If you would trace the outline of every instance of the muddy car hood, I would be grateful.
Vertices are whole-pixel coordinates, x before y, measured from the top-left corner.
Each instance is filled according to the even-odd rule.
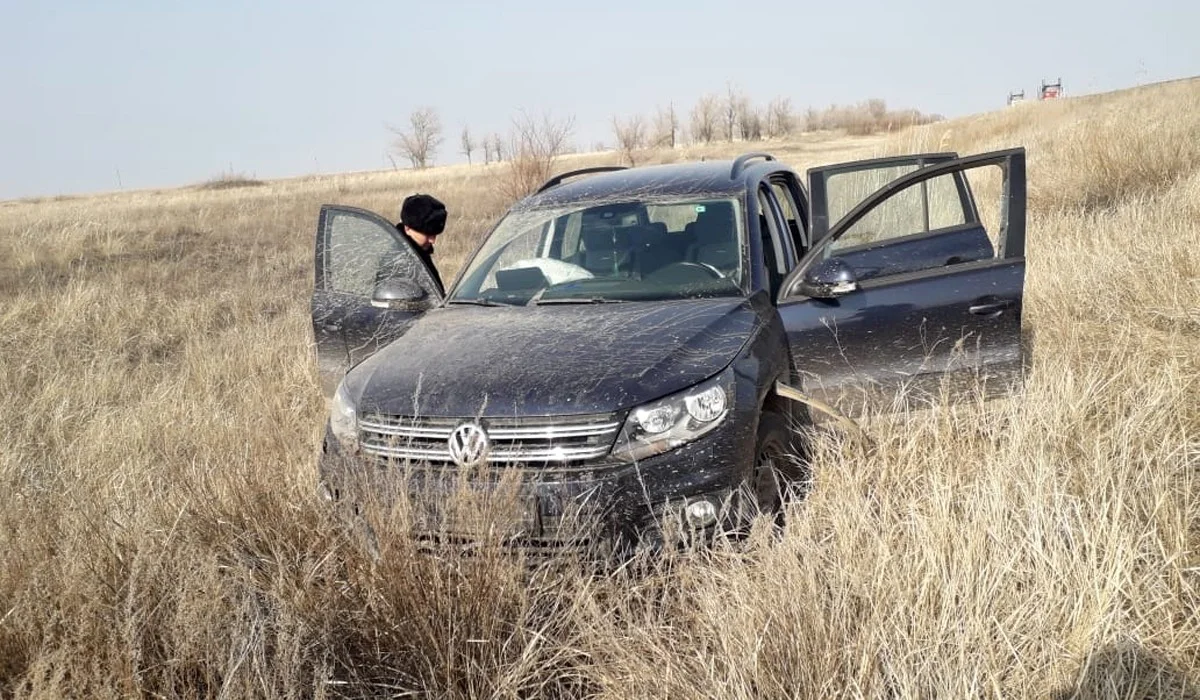
[[[756,331],[759,323],[756,311],[745,298],[521,307],[450,307],[433,310],[413,324],[407,333],[352,371],[347,384],[359,387],[359,411],[400,415],[473,416],[560,415],[600,413],[629,408],[689,387],[724,369]]]

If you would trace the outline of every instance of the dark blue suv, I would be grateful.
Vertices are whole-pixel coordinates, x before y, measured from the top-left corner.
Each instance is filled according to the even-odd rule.
[[[778,508],[780,480],[804,476],[793,426],[809,421],[809,405],[827,405],[844,415],[893,407],[924,396],[976,391],[981,383],[1003,386],[1020,375],[1025,218],[1025,153],[1017,149],[960,158],[950,153],[885,158],[812,169],[806,184],[789,168],[766,153],[747,154],[734,160],[633,168],[594,168],[558,176],[510,209],[481,244],[444,297],[409,241],[391,223],[365,210],[323,206],[317,231],[313,322],[322,381],[334,397],[319,469],[325,494],[342,501],[361,497],[347,487],[350,472],[446,474],[485,466],[522,475],[522,539],[553,548],[564,514],[583,505],[618,536],[647,536],[672,502],[690,527],[710,527],[733,498],[767,510]],[[970,186],[989,170],[1001,205],[996,222],[984,225]]]

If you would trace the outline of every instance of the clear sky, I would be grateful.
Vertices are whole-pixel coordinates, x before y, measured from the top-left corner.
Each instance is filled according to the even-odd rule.
[[[477,133],[505,131],[518,109],[576,116],[575,143],[611,142],[611,117],[652,110],[672,100],[684,112],[704,92],[722,92],[731,83],[762,105],[777,95],[789,97],[797,108],[883,97],[890,105],[956,116],[1001,107],[1010,89],[1033,94],[1042,78],[1062,78],[1068,94],[1090,93],[1200,73],[1200,0],[1012,0],[806,1],[610,0],[603,2],[318,2],[267,0],[252,3],[144,1],[0,0],[0,198],[196,183],[228,171],[265,178],[388,167],[389,124],[404,124],[412,109],[428,104],[439,110],[447,135],[437,162],[458,161],[458,134],[464,124]]]

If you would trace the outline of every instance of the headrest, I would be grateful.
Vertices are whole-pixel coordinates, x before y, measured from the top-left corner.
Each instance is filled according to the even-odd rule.
[[[629,248],[631,244],[630,227],[621,227],[617,228],[605,226],[581,230],[581,237],[584,249],[592,252],[606,250],[623,250]]]
[[[736,238],[735,220],[732,207],[728,202],[720,202],[707,205],[705,210],[698,215],[693,228],[697,244],[704,245],[729,242]]]

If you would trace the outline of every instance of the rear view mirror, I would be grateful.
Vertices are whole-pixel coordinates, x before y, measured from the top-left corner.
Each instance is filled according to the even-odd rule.
[[[417,310],[423,307],[428,295],[425,291],[416,281],[406,278],[391,278],[380,282],[375,288],[371,302],[372,306],[385,309],[406,310]]]
[[[821,299],[830,299],[850,293],[858,289],[857,277],[851,266],[842,259],[834,257],[819,261],[808,269],[804,274],[797,288],[799,293],[809,297]]]

